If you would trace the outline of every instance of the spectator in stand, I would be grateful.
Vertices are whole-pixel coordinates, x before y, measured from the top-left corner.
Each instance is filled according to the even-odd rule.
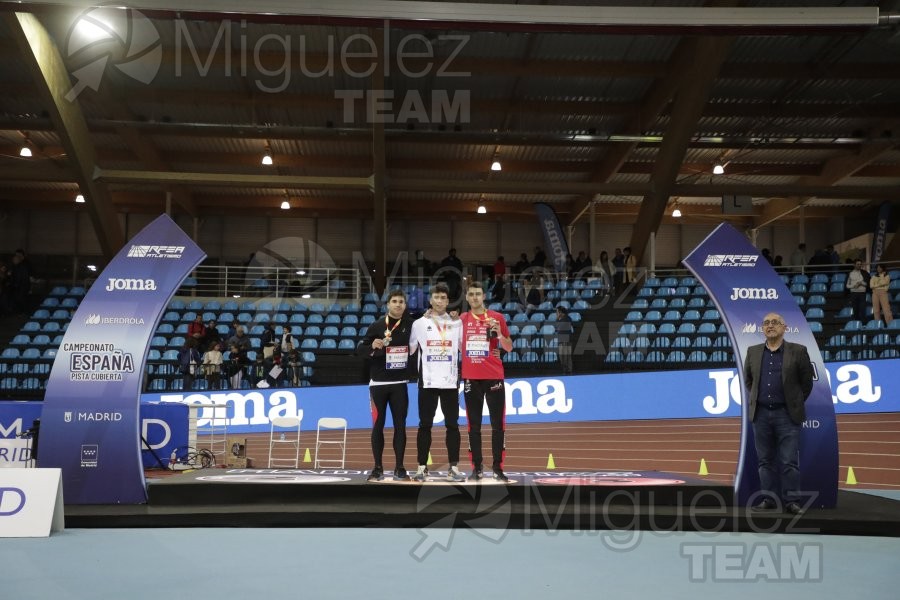
[[[625,272],[624,281],[625,284],[632,283],[636,280],[637,273],[636,266],[636,258],[632,253],[630,247],[625,247],[623,251],[624,257],[624,268]]]
[[[238,344],[230,344],[230,349],[228,358],[225,364],[225,372],[228,377],[232,389],[240,389],[243,377],[244,369],[248,363],[247,355]]]
[[[249,378],[251,386],[255,387],[264,388],[270,387],[267,381],[266,382],[268,369],[262,354],[261,353],[256,356],[254,362],[250,365],[249,372]]]
[[[220,343],[222,340],[217,328],[216,322],[214,319],[210,319],[206,326],[205,335],[200,344],[200,348],[210,348],[213,343]]]
[[[302,376],[302,366],[300,356],[297,349],[291,349],[283,360],[285,369],[285,379],[290,387],[299,387]]]
[[[608,252],[604,250],[601,253],[598,262],[598,269],[608,290],[613,291],[615,284],[614,278],[617,271],[616,266],[610,261]]]
[[[491,302],[507,303],[512,296],[512,290],[510,285],[506,280],[504,276],[500,275],[496,279],[491,289]]]
[[[591,258],[587,255],[585,251],[580,251],[575,261],[575,269],[577,276],[586,281],[591,274],[591,270],[593,265]]]
[[[521,253],[519,261],[515,263],[512,270],[513,274],[522,274],[527,270],[530,265],[528,258],[526,253]]]
[[[31,284],[30,277],[31,277],[29,264],[23,249],[19,248],[15,252],[12,258],[12,267],[10,271],[10,289],[13,311],[17,313],[24,313],[27,308],[27,302]]]
[[[885,324],[890,324],[893,319],[888,292],[890,284],[890,277],[883,264],[877,264],[875,275],[870,278],[869,284],[872,291],[872,296],[873,318],[880,321],[882,310],[884,313]]]
[[[197,340],[193,338],[189,337],[185,341],[184,345],[180,350],[178,355],[179,367],[179,371],[182,376],[183,385],[182,390],[191,390],[196,376],[198,374],[202,360],[197,347]]]
[[[826,251],[829,257],[829,264],[839,266],[841,262],[840,260],[840,256],[835,249],[833,245],[829,245],[826,247]]]
[[[251,338],[246,335],[243,325],[236,325],[235,329],[235,333],[228,341],[229,346],[236,346],[243,352],[251,351]]]
[[[810,268],[811,267],[810,271],[825,271],[831,263],[831,259],[827,250],[821,249],[817,249],[807,263]]]
[[[531,266],[539,268],[544,268],[546,261],[546,256],[543,249],[539,246],[536,246],[534,258],[531,263]]]
[[[769,248],[763,248],[761,252],[762,256],[767,260],[770,265],[774,265],[774,259]]]
[[[207,352],[205,352],[202,358],[203,371],[210,390],[217,390],[220,386],[223,358],[221,350],[221,343],[218,341],[212,341]]]
[[[854,262],[854,268],[848,275],[846,283],[846,287],[849,291],[853,310],[853,318],[865,322],[866,316],[866,298],[869,285],[870,275],[866,270],[862,268],[862,261],[858,259]]]
[[[461,283],[463,275],[463,264],[457,256],[456,248],[450,248],[447,256],[442,261],[440,266],[444,281],[446,282],[450,291],[450,298],[451,306],[455,305],[459,300],[461,295]]]
[[[806,251],[806,243],[800,243],[797,249],[792,254],[790,258],[790,265],[791,269],[802,274],[804,272],[804,268],[807,262]]]
[[[612,263],[615,267],[614,276],[614,288],[617,293],[623,289],[623,284],[625,272],[625,256],[620,248],[615,248]]]
[[[275,346],[280,344],[280,336],[277,330],[278,325],[274,322],[269,322],[260,339],[260,350],[264,359],[270,359],[275,351]]]
[[[524,290],[525,300],[525,313],[529,316],[534,312],[543,301],[543,280],[542,276],[536,274],[526,279]]]
[[[780,255],[776,255],[773,262],[773,266],[776,271],[780,272],[784,271],[783,262],[783,257]]]
[[[566,278],[571,279],[575,276],[577,270],[576,267],[575,260],[571,253],[567,253],[565,259],[564,273]]]
[[[206,327],[202,321],[202,317],[198,314],[188,327],[188,337],[192,338],[199,344],[206,335]]]
[[[495,280],[499,277],[505,276],[507,272],[507,267],[505,263],[504,256],[499,256],[493,266],[493,273]]]

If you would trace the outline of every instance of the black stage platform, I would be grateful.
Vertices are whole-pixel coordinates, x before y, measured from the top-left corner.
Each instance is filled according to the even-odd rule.
[[[483,481],[446,482],[444,472],[434,471],[427,482],[393,481],[389,471],[383,482],[366,482],[367,471],[323,469],[209,469],[180,473],[148,481],[148,505],[66,506],[66,527],[387,527],[444,528],[453,527],[549,530],[589,530],[634,529],[658,531],[747,532],[900,536],[900,501],[841,490],[837,509],[809,509],[801,518],[776,511],[753,511],[734,507],[731,485],[683,476],[649,471],[509,472],[510,484],[493,481],[489,472]]]

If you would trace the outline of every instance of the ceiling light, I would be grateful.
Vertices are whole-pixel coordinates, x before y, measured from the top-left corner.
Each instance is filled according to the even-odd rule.
[[[485,208],[484,204],[479,204],[477,211],[478,214],[485,214],[487,213],[486,206]]]
[[[33,156],[32,150],[28,147],[27,146],[23,146],[20,150],[19,155],[21,157],[29,158]]]
[[[494,162],[493,160],[491,167],[491,171],[500,171],[502,170],[502,166],[500,162],[496,160]]]
[[[75,198],[75,202],[78,203],[85,203],[85,199],[83,195],[82,194],[78,194]]]
[[[714,175],[721,175],[725,173],[725,171],[724,166],[720,164],[716,164],[713,168],[713,171],[712,171]]]
[[[241,295],[239,294],[233,294],[233,298],[237,298],[236,299],[241,297]]]
[[[680,218],[682,215],[682,214],[679,208],[675,208],[672,213],[672,217],[676,218]]]
[[[261,162],[263,163],[261,164],[268,166],[273,165],[273,160],[271,155],[267,152],[263,157]]]
[[[301,275],[301,276],[306,274],[306,271],[301,269],[302,270],[297,270],[296,273],[297,275]]]
[[[291,208],[289,201],[285,200],[281,203],[280,208],[283,210],[287,210]]]
[[[89,264],[85,266],[89,271],[94,272],[98,271],[97,270],[97,266],[93,264]]]
[[[303,299],[310,299],[311,297],[311,295],[309,294],[304,294],[300,297]]]

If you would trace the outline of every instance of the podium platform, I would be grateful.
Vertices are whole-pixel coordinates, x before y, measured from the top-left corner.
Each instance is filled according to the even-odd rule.
[[[383,482],[366,482],[368,471],[325,469],[211,469],[180,473],[149,481],[147,505],[66,506],[66,527],[324,527],[501,528],[527,530],[626,530],[724,532],[728,531],[891,536],[900,536],[900,501],[860,493],[841,491],[837,509],[811,509],[799,518],[776,511],[754,511],[734,506],[732,487],[718,482],[654,471],[506,472],[512,483],[495,482],[488,471],[483,481],[448,482],[443,471],[432,472],[429,482],[393,481],[389,470]]]

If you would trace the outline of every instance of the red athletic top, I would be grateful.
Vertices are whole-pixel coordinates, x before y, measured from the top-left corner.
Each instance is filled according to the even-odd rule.
[[[492,380],[504,380],[504,369],[501,359],[492,355],[492,351],[499,347],[499,338],[489,338],[490,319],[499,321],[501,334],[505,337],[509,337],[509,330],[503,314],[488,309],[484,314],[478,316],[468,311],[461,316],[463,327],[461,352],[462,350],[462,379]]]

